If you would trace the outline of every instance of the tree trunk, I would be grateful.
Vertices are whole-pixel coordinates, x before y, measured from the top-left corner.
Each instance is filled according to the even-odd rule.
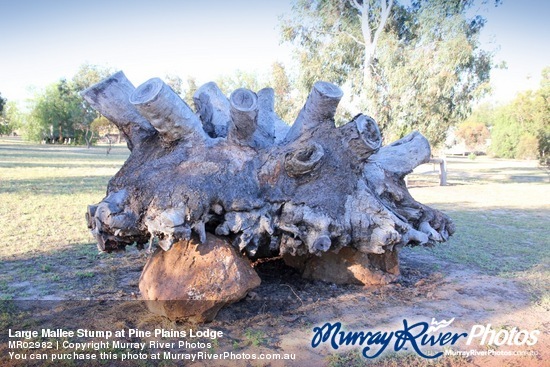
[[[89,149],[91,148],[94,132],[89,128],[91,127],[86,127],[86,130],[84,136],[86,143],[87,149]]]
[[[106,155],[110,155],[109,154],[112,148],[112,142],[111,138],[108,133],[106,136],[106,137],[108,141],[108,145],[109,144],[106,150]]]
[[[363,85],[366,87],[372,78],[372,64],[374,60],[375,53],[379,38],[386,25],[390,13],[393,5],[393,0],[380,0],[379,4],[380,8],[380,15],[378,20],[378,24],[371,24],[371,5],[369,1],[362,1],[361,3],[357,0],[349,0],[350,5],[354,7],[358,11],[361,21],[361,29],[364,45],[363,78]],[[374,29],[374,34],[372,33]]]

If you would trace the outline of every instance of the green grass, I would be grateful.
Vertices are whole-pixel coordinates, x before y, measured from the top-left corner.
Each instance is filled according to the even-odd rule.
[[[106,254],[98,255],[93,239],[86,227],[84,216],[87,205],[99,202],[104,197],[108,181],[120,168],[130,153],[124,146],[115,146],[107,156],[105,147],[91,148],[28,144],[12,138],[0,138],[0,236],[3,244],[0,248],[2,267],[0,274],[0,296],[5,299],[18,295],[32,279],[41,278],[45,284],[35,291],[42,295],[54,292],[48,286],[67,291],[71,290],[71,282],[86,285],[100,278],[104,285],[117,287],[109,270],[121,264],[123,258]],[[529,287],[538,303],[549,305],[550,264],[550,233],[547,229],[550,215],[548,173],[532,162],[497,160],[480,157],[474,161],[464,158],[450,158],[448,164],[450,187],[436,187],[437,175],[432,173],[433,165],[423,165],[410,178],[411,192],[417,200],[446,212],[456,222],[457,232],[450,241],[431,250],[419,249],[414,251],[431,251],[440,258],[474,267],[489,274],[519,279]],[[103,268],[94,268],[99,255],[102,259]]]
[[[84,216],[87,205],[98,202],[103,198],[108,180],[116,173],[128,155],[128,150],[123,147],[115,147],[110,155],[106,155],[104,148],[87,148],[57,146],[14,144],[4,138],[0,143],[0,213],[1,221],[0,236],[6,244],[0,248],[0,259],[38,253],[46,253],[75,245],[93,242],[85,223]]]
[[[548,224],[549,212],[521,210],[491,211],[487,212],[471,210],[444,210],[454,220],[457,226],[457,233],[447,242],[431,249],[421,248],[416,248],[412,251],[424,251],[429,252],[442,259],[462,264],[476,268],[487,274],[508,278],[513,278],[523,283],[532,296],[534,302],[546,309],[550,309],[550,240],[550,236],[547,228]]]
[[[456,232],[447,243],[440,244],[432,249],[416,248],[412,251],[427,251],[442,259],[475,268],[487,274],[516,279],[524,284],[530,292],[535,303],[542,306],[546,309],[550,309],[550,233],[548,229],[550,186],[546,178],[546,171],[533,162],[511,161],[498,160],[493,163],[498,169],[492,168],[491,163],[487,158],[482,158],[479,167],[472,163],[458,162],[455,167],[449,164],[449,171],[453,170],[453,183],[447,187],[432,186],[411,188],[411,193],[418,201],[441,210],[450,216],[456,225]]]
[[[59,285],[61,290],[70,291],[69,282],[79,279],[84,281],[96,275],[84,267],[91,266],[98,255],[94,240],[86,226],[85,215],[87,205],[99,202],[104,197],[108,180],[119,170],[130,152],[124,146],[116,146],[108,156],[104,147],[90,148],[27,144],[10,138],[0,138],[0,229],[0,236],[3,244],[0,248],[0,260],[2,264],[0,274],[0,296],[4,299],[19,297],[40,297],[53,293]]]
[[[550,253],[548,247],[550,236],[547,230],[548,214],[543,212],[522,210],[490,211],[484,212],[473,210],[444,210],[455,222],[458,232],[446,243],[429,250],[441,258],[477,267],[489,274],[504,276],[512,276],[517,273],[528,271],[539,265],[550,263]]]
[[[244,336],[247,343],[253,346],[257,347],[263,344],[265,344],[266,340],[266,338],[265,333],[261,330],[256,330],[248,329],[244,332]]]

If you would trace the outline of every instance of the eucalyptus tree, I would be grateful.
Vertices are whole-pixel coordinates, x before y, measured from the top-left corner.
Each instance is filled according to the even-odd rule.
[[[480,48],[479,35],[486,21],[481,15],[470,15],[474,0],[415,0],[408,4],[390,0],[298,0],[294,3],[292,16],[282,20],[281,27],[282,39],[295,45],[297,58],[301,66],[299,85],[303,90],[309,90],[314,81],[320,79],[347,86],[357,96],[355,103],[378,121],[387,138],[398,138],[415,129],[420,130],[435,146],[443,142],[449,127],[464,119],[469,114],[471,104],[488,92],[489,73],[493,64],[491,53]]]
[[[98,113],[94,110],[80,97],[79,92],[107,77],[113,71],[108,68],[87,64],[83,64],[71,80],[62,79],[48,86],[42,91],[36,94],[31,102],[32,106],[27,123],[23,126],[26,137],[30,140],[39,140],[46,139],[54,142],[65,143],[69,142],[84,143],[89,147],[94,137],[94,132],[92,128],[92,122],[99,117]]]

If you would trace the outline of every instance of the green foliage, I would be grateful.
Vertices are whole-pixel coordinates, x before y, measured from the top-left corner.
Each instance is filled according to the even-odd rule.
[[[288,123],[294,121],[301,107],[297,104],[292,96],[293,91],[289,77],[283,64],[276,62],[272,65],[271,74],[267,77],[261,76],[255,73],[238,70],[231,76],[221,76],[215,82],[225,95],[229,96],[231,92],[239,88],[246,88],[256,92],[268,86],[274,89],[275,99],[275,103],[274,107],[275,111],[280,118]]]
[[[31,113],[31,117],[36,123],[35,127],[40,130],[32,133],[33,138],[44,138],[48,137],[59,142],[63,142],[64,138],[75,138],[75,131],[73,123],[78,116],[81,109],[81,102],[76,94],[71,89],[66,79],[60,81],[47,87],[44,93],[35,97],[35,103]]]
[[[518,139],[521,134],[521,129],[519,125],[512,115],[510,106],[504,106],[495,110],[495,112],[491,134],[492,144],[491,142],[490,150],[493,155],[504,158],[514,158]]]
[[[8,129],[8,125],[5,121],[4,114],[4,107],[7,101],[7,99],[3,98],[0,92],[0,135],[5,134],[9,134]]]
[[[198,88],[197,84],[196,79],[192,77],[188,77],[187,82],[187,87],[184,89],[183,94],[183,98],[186,103],[190,106],[194,106],[193,96],[196,91]]]
[[[4,107],[7,101],[7,99],[3,98],[0,92],[0,116],[2,115]]]
[[[19,110],[16,103],[13,101],[8,101],[5,105],[1,114],[0,115],[0,135],[10,135],[21,126],[22,122],[22,115]]]
[[[241,70],[237,70],[234,74],[230,75],[220,76],[216,81],[216,83],[220,89],[224,94],[228,96],[235,90],[239,88],[245,88],[249,89],[253,91],[258,91],[266,86],[263,80],[255,73]]]
[[[296,118],[301,107],[294,101],[296,101],[292,96],[292,88],[290,79],[283,64],[276,62],[272,66],[270,82],[270,86],[274,89],[275,101],[274,109],[278,116],[284,121],[291,124]]]
[[[329,367],[344,367],[365,366],[365,360],[356,349],[355,351],[350,351],[342,353],[334,353],[326,357],[327,365]]]
[[[118,130],[116,126],[109,120],[105,117],[104,116],[100,116],[98,117],[92,121],[90,126],[91,130],[98,134],[100,136],[104,136],[108,134],[114,134],[118,133]]]
[[[84,63],[79,69],[76,73],[71,80],[73,89],[78,92],[83,90],[113,74],[115,70],[111,68],[97,65],[93,65],[88,63]]]
[[[491,151],[496,157],[533,159],[537,158],[546,163],[548,159],[548,154],[550,147],[550,67],[543,69],[541,87],[536,91],[528,91],[520,94],[510,103],[495,110],[491,135],[492,140]]]
[[[537,146],[538,148],[538,141],[537,137],[528,133],[526,133],[521,135],[518,144],[516,148],[516,158],[525,159],[536,159],[538,155]]]
[[[257,330],[247,329],[244,333],[245,338],[248,343],[256,347],[266,343],[266,336],[262,330]]]
[[[356,12],[348,2],[340,2],[325,0],[316,1],[298,0],[293,5],[293,17],[281,20],[281,35],[282,39],[295,45],[295,55],[301,67],[297,83],[305,97],[316,81],[323,80],[342,85],[349,80],[351,84],[358,87],[362,84],[358,80],[363,59],[363,49],[361,45],[361,31],[359,22]]]
[[[183,91],[183,81],[181,77],[175,74],[167,74],[164,79],[164,82],[169,86],[179,95],[181,95]]]
[[[447,129],[462,120],[469,114],[471,102],[488,92],[489,73],[492,65],[491,55],[479,48],[478,36],[486,20],[479,16],[468,18],[466,13],[474,2],[455,0],[437,0],[415,1],[409,6],[397,3],[393,5],[388,21],[380,35],[377,44],[370,44],[361,31],[367,27],[374,30],[379,25],[382,11],[378,1],[371,1],[368,24],[362,24],[359,12],[349,1],[333,1],[327,0],[311,1],[299,0],[294,3],[293,17],[283,21],[281,31],[283,40],[291,42],[296,46],[296,54],[301,66],[299,85],[308,91],[316,80],[324,80],[350,87],[358,98],[360,106],[377,120],[385,136],[392,139],[401,137],[415,129],[420,130],[436,146],[445,140]]]
[[[86,143],[89,147],[93,141],[94,133],[91,128],[91,124],[99,115],[77,94],[84,89],[103,79],[112,73],[110,69],[84,64],[70,81],[63,79],[46,87],[44,91],[38,93],[33,100],[31,111],[22,127],[24,136],[27,140],[36,141],[45,140],[49,142],[82,144]]]

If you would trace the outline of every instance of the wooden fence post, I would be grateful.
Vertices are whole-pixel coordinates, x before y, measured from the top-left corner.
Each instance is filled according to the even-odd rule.
[[[442,158],[433,158],[428,162],[434,164],[438,163],[440,166],[440,186],[446,186],[447,184],[447,170],[446,159]]]

